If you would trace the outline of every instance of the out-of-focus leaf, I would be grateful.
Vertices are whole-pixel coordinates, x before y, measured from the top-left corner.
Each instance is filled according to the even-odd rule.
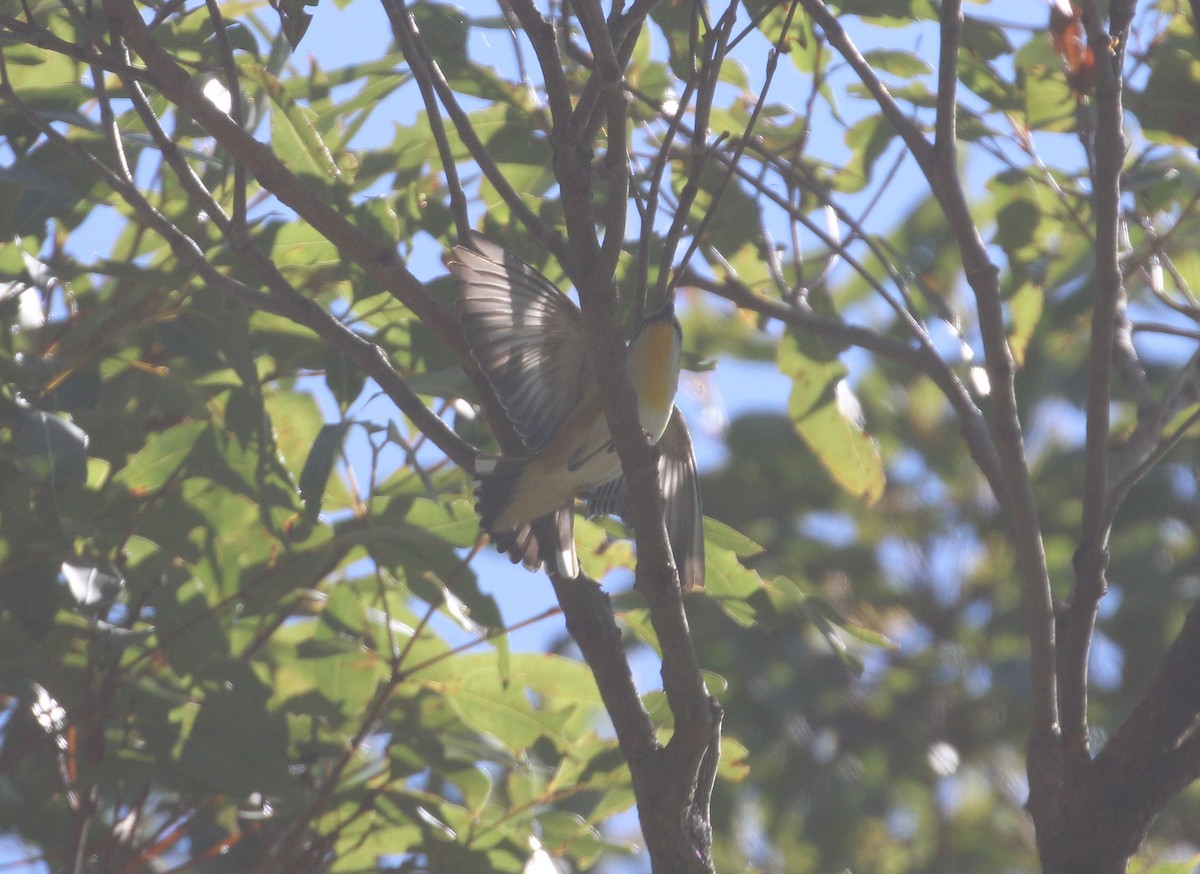
[[[312,671],[316,684],[316,691],[342,715],[348,717],[364,713],[375,692],[383,667],[378,655],[366,649],[362,642],[367,619],[362,598],[352,586],[337,586],[331,593],[314,635],[312,647],[300,649],[300,655],[313,660]]]
[[[839,5],[840,11],[844,14],[860,15],[885,26],[897,26],[899,22],[907,22],[917,18],[936,18],[936,12],[927,0],[844,0]]]
[[[160,487],[177,472],[192,450],[196,442],[210,425],[204,421],[193,421],[180,424],[160,433],[151,435],[142,449],[134,455],[115,477],[116,481],[122,483],[133,493],[140,494],[155,490]]]
[[[1195,146],[1200,145],[1200,121],[1194,108],[1200,104],[1200,73],[1196,68],[1195,58],[1196,38],[1191,27],[1182,20],[1171,24],[1163,45],[1158,49],[1150,77],[1141,93],[1133,101],[1134,112],[1147,133],[1173,142],[1185,141]]]
[[[435,2],[424,2],[414,7],[412,13],[425,38],[425,42],[433,56],[444,69],[456,71],[470,63],[467,47],[467,40],[471,25],[459,7]]]
[[[967,15],[962,21],[962,45],[964,49],[983,60],[990,61],[1013,52],[1012,44],[1003,28],[997,24]]]
[[[1053,51],[1051,42],[1043,32],[1033,34],[1015,58],[1018,94],[1023,98],[1025,126],[1030,129],[1057,132],[1065,132],[1075,129],[1077,103],[1066,78],[1062,62]]]
[[[14,430],[14,460],[29,477],[53,483],[83,484],[86,480],[89,437],[82,429],[65,418],[18,404],[5,405],[0,413],[0,425],[7,425]]]
[[[346,433],[354,423],[349,421],[324,425],[317,435],[310,449],[299,479],[299,487],[305,506],[305,514],[311,520],[315,520],[320,512],[322,499],[337,456],[340,452]]]
[[[704,523],[704,535],[706,542],[730,551],[742,558],[753,556],[762,552],[762,547],[744,535],[718,520],[705,516]]]
[[[781,340],[779,348],[780,370],[793,379],[793,388],[789,403],[789,411],[798,433],[838,484],[849,493],[861,498],[869,505],[875,503],[883,494],[885,475],[877,444],[864,430],[861,411],[851,389],[845,381],[846,369],[838,360],[825,354],[815,357],[807,353],[801,345],[812,340],[801,340],[789,331]]]
[[[1018,367],[1023,366],[1026,352],[1033,334],[1043,314],[1045,303],[1045,296],[1043,290],[1031,282],[1026,282],[1009,299],[1010,322],[1009,333],[1009,345],[1015,362]]]
[[[1196,855],[1186,859],[1153,863],[1149,863],[1138,857],[1131,858],[1129,868],[1129,874],[1194,874],[1200,864],[1200,855]]]
[[[202,785],[223,793],[240,796],[252,793],[287,793],[292,789],[293,779],[288,773],[286,752],[288,736],[286,722],[281,715],[268,713],[263,705],[266,696],[248,680],[245,684],[232,682],[206,696],[179,755],[179,767]]]
[[[866,52],[864,56],[872,68],[878,72],[886,73],[904,78],[918,76],[929,75],[932,71],[927,62],[917,55],[913,53],[889,49],[877,49]]]
[[[400,220],[388,199],[383,197],[371,197],[358,204],[347,217],[360,233],[379,245],[388,248],[394,248],[400,238],[402,230]]]
[[[285,275],[295,277],[297,281],[303,281],[315,275],[327,275],[341,268],[341,258],[337,248],[325,237],[310,225],[303,222],[291,222],[277,229],[273,239],[272,257]]]
[[[860,191],[870,180],[875,163],[896,137],[895,128],[879,114],[867,116],[850,127],[845,134],[846,146],[851,149],[851,159],[845,163],[844,168],[835,176],[838,189],[850,193]]]

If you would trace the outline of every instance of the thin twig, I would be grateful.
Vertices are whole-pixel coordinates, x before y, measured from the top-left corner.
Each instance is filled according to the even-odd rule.
[[[207,10],[213,22],[221,54],[225,80],[224,85],[230,96],[230,116],[241,127],[245,127],[245,116],[238,70],[232,46],[223,17],[220,11],[219,0],[206,0]],[[232,224],[235,228],[245,229],[247,225],[247,177],[245,165],[235,157],[233,161],[234,169]]]
[[[1150,322],[1137,322],[1131,324],[1131,330],[1135,333],[1142,332],[1176,336],[1200,341],[1200,329],[1190,329],[1164,323]]]
[[[829,42],[848,62],[915,157],[955,236],[967,279],[974,293],[992,396],[992,431],[1004,476],[1000,483],[1009,496],[1005,503],[1020,571],[1031,647],[1032,719],[1029,762],[1030,794],[1029,807],[1035,820],[1052,832],[1062,813],[1059,803],[1063,769],[1059,722],[1054,607],[1036,503],[1025,455],[1024,442],[1015,391],[1015,366],[1008,344],[997,269],[990,258],[972,216],[958,172],[954,142],[940,142],[936,150],[903,111],[822,0],[800,0],[814,21],[823,29]]]
[[[635,313],[639,323],[645,311],[651,242],[655,232],[655,220],[662,190],[663,178],[672,144],[680,128],[685,113],[695,92],[696,82],[694,78],[687,81],[677,102],[674,114],[669,118],[667,127],[653,161],[648,179],[647,207],[641,219],[641,236],[637,256],[637,268],[635,274]]]
[[[200,86],[158,43],[130,0],[104,0],[104,7],[114,32],[123,34],[130,47],[139,55],[152,73],[156,87],[164,96],[193,118],[237,159],[242,160],[267,190],[311,224],[377,282],[412,310],[448,344],[465,357],[469,354],[452,312],[435,298],[416,277],[409,272],[393,247],[379,244],[362,234],[330,200],[328,192],[310,188],[285,166],[266,145],[258,141],[204,96]]]
[[[541,69],[552,122],[555,127],[569,124],[572,114],[570,91],[566,78],[564,66],[561,61],[553,25],[542,16],[531,0],[509,0],[509,5],[533,47]]]
[[[942,358],[930,347],[911,347],[872,329],[821,316],[804,305],[790,306],[761,297],[735,279],[715,281],[690,270],[681,280],[682,284],[694,286],[724,298],[739,306],[768,316],[799,330],[828,338],[840,344],[857,346],[923,373],[939,387],[957,414],[970,453],[999,500],[1003,501],[1005,473],[985,419],[966,388]]]
[[[678,207],[664,240],[661,266],[654,300],[660,302],[666,299],[672,274],[670,267],[675,265],[675,255],[680,239],[689,220],[692,206],[699,194],[703,172],[720,139],[710,147],[703,139],[709,128],[709,121],[714,93],[719,80],[719,73],[725,54],[725,47],[735,18],[736,8],[736,3],[729,6],[715,29],[709,31],[705,37],[705,57],[699,73],[700,83],[696,89],[696,103],[694,129],[698,135],[691,138],[691,163],[686,181],[680,193]]]
[[[731,155],[722,157],[722,162],[726,164],[726,172],[718,186],[711,196],[710,203],[701,221],[692,233],[689,246],[679,264],[675,266],[674,274],[668,286],[668,294],[673,294],[681,271],[685,268],[700,244],[706,230],[718,211],[723,194],[732,179],[747,145],[754,137],[753,131],[763,108],[777,68],[782,44],[797,8],[796,0],[789,5],[780,35],[768,55],[764,80],[749,119]],[[732,28],[732,15],[726,30]]]
[[[1164,457],[1182,441],[1200,420],[1200,409],[1194,411],[1172,432],[1161,440],[1154,448],[1137,466],[1114,485],[1106,505],[1104,518],[1110,526],[1123,499],[1130,489],[1161,461]]]
[[[176,256],[191,266],[210,288],[229,295],[253,308],[277,314],[310,328],[335,345],[372,377],[405,414],[420,428],[430,434],[440,448],[460,465],[471,466],[475,450],[431,412],[403,380],[377,346],[349,330],[325,311],[317,302],[301,295],[289,286],[277,284],[281,278],[273,266],[265,271],[268,284],[276,283],[272,293],[263,293],[215,269],[195,242],[151,205],[131,182],[117,174],[75,142],[63,136],[20,100],[6,81],[0,84],[0,96],[45,135],[70,151],[127,202],[171,247]],[[195,187],[196,178],[189,172],[180,176],[181,181],[211,210],[211,216],[229,228],[228,218],[207,192]],[[150,129],[160,137],[166,137],[159,127]],[[253,259],[256,248],[243,248]]]
[[[448,138],[435,92],[432,59],[422,49],[420,34],[404,0],[384,0],[383,4],[392,27],[393,36],[408,62],[421,94],[425,106],[430,128],[441,162],[450,196],[451,212],[454,217],[458,239],[466,242],[472,229],[465,195]]]

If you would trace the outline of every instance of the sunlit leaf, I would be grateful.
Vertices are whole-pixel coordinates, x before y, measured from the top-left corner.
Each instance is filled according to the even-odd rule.
[[[1010,312],[1009,344],[1014,360],[1018,367],[1023,366],[1026,352],[1033,334],[1042,316],[1045,304],[1045,297],[1042,289],[1031,283],[1025,283],[1008,300]]]
[[[836,358],[814,357],[806,352],[794,334],[784,334],[779,347],[779,368],[793,379],[793,389],[789,401],[789,411],[798,433],[817,456],[833,478],[843,489],[871,504],[882,496],[885,480],[883,465],[877,445],[864,429],[861,412],[845,379],[846,369]]]
[[[117,475],[115,479],[136,493],[143,493],[159,488],[178,471],[191,452],[197,440],[208,429],[209,423],[202,421],[193,421],[177,425],[159,434],[152,435],[147,439],[145,447],[133,456]]]

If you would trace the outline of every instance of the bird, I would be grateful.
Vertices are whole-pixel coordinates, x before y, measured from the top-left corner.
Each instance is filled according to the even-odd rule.
[[[482,235],[473,232],[466,245],[456,246],[448,265],[456,283],[458,319],[472,356],[523,443],[523,455],[478,455],[474,471],[476,505],[483,529],[501,552],[535,570],[545,562],[566,579],[580,575],[573,534],[575,500],[586,501],[586,515],[623,515],[629,490],[607,426],[599,382],[589,355],[581,311],[571,298],[535,269]],[[659,450],[658,472],[666,507],[664,520],[683,589],[704,586],[703,518],[693,447],[684,417],[674,402],[679,379],[682,332],[671,301],[644,317],[625,349],[626,371],[637,396],[639,424]]]

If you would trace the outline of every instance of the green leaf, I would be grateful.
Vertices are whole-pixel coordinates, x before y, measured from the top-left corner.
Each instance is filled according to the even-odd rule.
[[[734,552],[720,548],[707,548],[706,553],[706,572],[705,588],[709,597],[717,601],[729,616],[741,625],[750,626],[758,622],[764,609],[770,610],[770,604],[767,599],[762,580],[756,572],[745,567]]]
[[[532,746],[539,738],[546,738],[561,750],[571,747],[571,726],[584,724],[600,700],[593,682],[581,683],[586,668],[573,661],[549,654],[512,654],[509,682],[500,683],[496,656],[488,654],[459,656],[444,660],[418,674],[418,678],[445,697],[462,719],[476,730],[494,738],[512,753],[518,754]],[[527,689],[535,694],[546,694],[550,700],[547,707],[538,708],[531,704]]]
[[[179,755],[179,767],[202,785],[219,792],[240,797],[254,792],[271,793],[290,793],[294,787],[294,778],[289,774],[286,753],[289,734],[283,715],[268,713],[264,707],[265,694],[251,679],[237,683],[232,681],[206,696]]]
[[[365,607],[359,594],[353,587],[342,585],[333,588],[312,639],[319,646],[297,652],[314,659],[313,672],[317,691],[345,717],[351,718],[365,712],[383,675],[384,665],[377,654],[366,649],[362,641],[367,622]]]
[[[881,114],[869,115],[852,125],[845,133],[845,144],[851,151],[851,157],[835,177],[836,188],[842,192],[852,193],[862,190],[870,181],[875,163],[884,153],[896,137],[895,129]]]
[[[1010,317],[1009,334],[1008,338],[1010,349],[1017,367],[1024,366],[1025,355],[1034,331],[1042,317],[1045,305],[1045,294],[1041,287],[1031,282],[1026,282],[1008,299]]]
[[[924,59],[910,52],[888,49],[877,49],[866,52],[864,56],[870,66],[877,72],[886,73],[905,78],[932,74],[932,69]]]
[[[321,504],[328,481],[348,430],[355,423],[348,421],[324,425],[318,433],[310,449],[299,479],[299,489],[305,505],[305,515],[310,521],[314,521],[320,513]]]
[[[724,735],[721,739],[721,756],[718,768],[718,776],[722,779],[732,782],[742,782],[750,775],[750,753],[746,746],[734,738]]]
[[[400,240],[403,228],[399,219],[388,198],[382,197],[370,197],[354,206],[346,217],[357,230],[373,242],[385,248],[394,248]]]
[[[704,517],[704,535],[706,543],[732,552],[740,558],[747,558],[763,552],[763,547],[724,523],[709,517]]]
[[[1002,206],[997,215],[997,232],[994,239],[1010,256],[1028,246],[1039,236],[1038,229],[1042,212],[1031,198],[1018,197],[1010,200]]]
[[[613,569],[633,570],[636,566],[636,559],[628,531],[616,520],[606,519],[588,520],[577,517],[575,521],[576,548],[583,572],[593,579],[601,580]]]
[[[857,401],[845,380],[846,368],[822,343],[789,331],[781,339],[779,347],[779,365],[782,372],[793,379],[793,388],[789,400],[789,412],[797,433],[815,454],[837,484],[849,493],[872,505],[882,496],[885,483],[883,463],[876,443],[864,430]]]
[[[82,429],[65,418],[17,404],[3,404],[0,424],[13,428],[15,453],[14,460],[24,473],[34,479],[54,483],[82,484],[87,481],[88,436]]]
[[[316,127],[316,114],[295,101],[278,78],[261,69],[257,70],[259,82],[272,102],[271,141],[273,152],[298,176],[323,183],[341,178],[341,172],[333,155]]]
[[[1196,36],[1182,20],[1171,24],[1163,45],[1158,50],[1144,89],[1132,102],[1135,115],[1148,134],[1158,134],[1156,138],[1169,142],[1185,142],[1195,146],[1200,145],[1200,115],[1195,111],[1200,102],[1200,67],[1195,59]]]
[[[1066,79],[1061,59],[1056,55],[1046,34],[1039,32],[1034,34],[1016,56],[1017,92],[1023,100],[1025,126],[1030,129],[1057,132],[1073,131],[1076,127],[1077,102]]]
[[[470,23],[460,7],[434,2],[423,2],[412,6],[412,14],[430,52],[443,70],[457,71],[470,64],[467,46]]]
[[[997,24],[970,16],[965,16],[962,23],[961,45],[967,52],[985,61],[990,61],[1013,52],[1012,44],[1003,28]]]
[[[402,824],[388,825],[375,816],[364,816],[351,809],[342,816],[343,822],[337,826],[337,843],[332,855],[330,870],[334,872],[352,872],[358,874],[368,871],[385,870],[382,859],[406,855],[422,846],[423,836],[421,826],[409,820]]]
[[[1139,856],[1134,856],[1130,861],[1128,870],[1130,874],[1194,874],[1200,867],[1200,855],[1195,855],[1189,858],[1181,860],[1150,863]]]
[[[310,225],[302,221],[295,221],[276,227],[271,250],[271,257],[285,274],[301,282],[318,273],[328,273],[341,267],[342,261],[340,252],[327,238]]]
[[[136,453],[116,475],[115,481],[124,485],[134,494],[138,495],[158,489],[180,469],[191,452],[196,442],[209,427],[209,423],[202,421],[186,422],[149,437],[144,447]]]

